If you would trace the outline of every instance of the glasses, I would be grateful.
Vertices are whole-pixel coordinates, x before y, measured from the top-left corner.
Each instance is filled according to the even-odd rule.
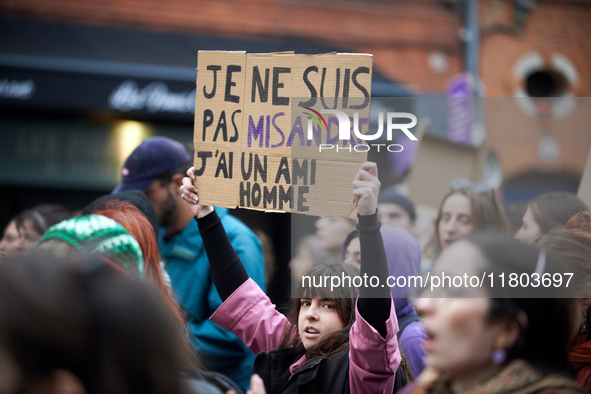
[[[493,191],[495,189],[489,185],[485,183],[473,183],[469,180],[464,178],[459,178],[451,180],[451,187],[453,191],[461,189],[468,188],[472,189],[475,193],[480,194],[485,194]]]

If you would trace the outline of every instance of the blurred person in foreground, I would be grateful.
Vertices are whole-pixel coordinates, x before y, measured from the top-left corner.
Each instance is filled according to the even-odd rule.
[[[480,279],[484,273],[494,276],[496,284],[485,279],[481,286],[471,286],[474,282],[425,290],[414,303],[429,336],[424,343],[426,368],[413,385],[402,392],[442,394],[455,393],[584,393],[583,389],[574,381],[562,374],[567,368],[567,349],[572,331],[573,302],[564,288],[537,286],[531,274],[550,275],[561,272],[561,268],[552,257],[530,246],[522,244],[499,232],[481,232],[455,242],[443,251],[432,271],[432,275],[456,277],[466,275]],[[504,273],[509,281],[509,273],[532,278],[530,285],[501,287],[498,276]]]
[[[101,263],[120,275],[135,278],[148,278],[144,282],[154,288],[175,325],[171,328],[179,334],[182,359],[177,367],[180,379],[186,387],[185,394],[203,392],[195,388],[204,380],[219,392],[232,389],[238,393],[242,391],[230,379],[219,373],[200,371],[198,355],[195,355],[185,336],[181,335],[184,324],[176,303],[172,298],[168,288],[160,281],[155,280],[153,268],[158,268],[158,262],[148,246],[145,260],[142,245],[146,245],[145,233],[150,234],[151,228],[146,218],[133,206],[129,203],[113,200],[111,207],[120,207],[119,211],[102,210],[103,214],[113,216],[128,225],[134,227],[132,231],[140,237],[139,243],[119,222],[102,215],[88,215],[72,218],[61,222],[47,230],[31,254],[31,259],[36,259],[51,267],[54,262],[58,265],[64,263],[82,267],[93,258],[99,259]]]
[[[35,254],[7,262],[0,267],[0,356],[2,363],[0,370],[0,393],[7,394],[41,393],[100,394],[139,394],[182,393],[178,371],[183,364],[182,338],[160,297],[148,282],[123,274],[97,257],[85,264],[64,262],[49,255]]]
[[[240,393],[239,389],[225,378],[195,369],[186,369],[187,348],[183,346],[184,340],[168,308],[152,284],[133,275],[127,275],[114,265],[108,263],[100,253],[93,253],[71,263],[51,255],[36,254],[12,258],[0,267],[0,393],[5,394],[210,394],[221,394],[230,389]]]

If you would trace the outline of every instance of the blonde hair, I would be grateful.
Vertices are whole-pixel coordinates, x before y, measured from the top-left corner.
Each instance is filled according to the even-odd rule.
[[[445,202],[450,196],[457,194],[466,196],[470,202],[470,206],[471,216],[474,227],[474,231],[492,228],[497,229],[505,233],[509,232],[509,224],[504,209],[497,196],[497,192],[493,190],[483,193],[478,193],[471,187],[462,187],[450,191],[442,200],[435,223],[435,230],[431,239],[425,249],[425,257],[432,258],[437,258],[442,248],[439,236],[438,230],[442,215],[442,209]]]

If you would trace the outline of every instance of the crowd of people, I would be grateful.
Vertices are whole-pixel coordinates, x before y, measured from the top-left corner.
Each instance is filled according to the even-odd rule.
[[[498,191],[486,184],[456,178],[438,208],[431,239],[422,246],[416,235],[417,210],[409,197],[380,185],[376,163],[364,162],[352,181],[352,198],[358,218],[323,217],[317,220],[314,233],[300,239],[291,262],[293,297],[290,310],[284,314],[277,309],[266,294],[272,249],[269,241],[229,214],[227,209],[200,204],[191,154],[181,143],[165,137],[149,137],[124,162],[120,183],[111,193],[92,201],[77,214],[62,205],[42,204],[23,211],[9,221],[0,240],[0,393],[122,393],[254,393],[591,393],[591,211],[579,198],[568,192],[546,192],[529,202],[519,229],[512,235]],[[321,286],[323,278],[376,278],[382,286],[354,285]],[[393,278],[416,278],[412,281],[389,283]],[[450,281],[433,285],[447,275]]]

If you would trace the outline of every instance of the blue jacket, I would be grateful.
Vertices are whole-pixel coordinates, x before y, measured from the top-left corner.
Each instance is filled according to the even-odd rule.
[[[249,387],[255,355],[235,335],[211,322],[209,318],[222,303],[216,289],[213,284],[209,264],[197,224],[193,219],[182,232],[169,238],[161,230],[159,238],[160,253],[166,264],[166,269],[170,277],[175,296],[185,313],[192,344],[197,351],[205,368],[225,374],[233,380],[245,391]],[[249,275],[261,288],[265,290],[265,271],[261,243],[257,236],[243,223],[228,213],[228,209],[215,207],[232,244]]]

